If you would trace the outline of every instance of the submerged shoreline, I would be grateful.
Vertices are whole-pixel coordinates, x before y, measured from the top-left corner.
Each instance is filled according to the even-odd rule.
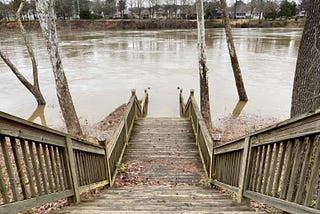
[[[142,20],[136,19],[100,19],[98,20],[57,20],[57,26],[58,30],[148,30],[171,29],[193,29],[197,27],[197,23],[196,20],[168,19],[163,19],[159,20],[153,19],[146,19]],[[231,26],[235,28],[271,28],[275,27],[290,28],[303,28],[306,19],[300,19],[296,20],[292,19],[282,20],[264,20],[259,23],[259,20],[241,19],[231,20]],[[16,21],[10,21],[8,22],[0,22],[0,31],[14,31],[19,30]],[[222,19],[216,19],[212,20],[205,20],[206,28],[220,28],[224,27]],[[40,29],[38,21],[25,21],[24,25],[27,30],[38,30]]]

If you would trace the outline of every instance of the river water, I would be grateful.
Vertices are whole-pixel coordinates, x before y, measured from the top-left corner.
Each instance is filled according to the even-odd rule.
[[[63,58],[63,63],[77,112],[83,122],[94,123],[102,119],[119,105],[128,101],[131,89],[136,88],[138,97],[143,95],[143,89],[149,88],[149,116],[179,116],[178,95],[178,87],[183,88],[187,99],[190,89],[195,89],[195,96],[199,98],[199,83],[197,57],[197,30],[187,30],[127,31],[59,32],[60,46]],[[263,28],[265,29],[233,29],[234,39],[243,76],[249,99],[241,114],[256,114],[284,119],[289,118],[292,86],[296,60],[302,29]],[[223,29],[208,29],[206,33],[207,55],[209,71],[209,81],[212,117],[215,120],[233,112],[238,100],[237,94]],[[0,110],[27,119],[32,115],[37,106],[33,97],[16,78],[1,59],[0,61]],[[45,112],[47,124],[54,127],[61,126],[62,121],[55,92],[53,75],[43,40],[38,32],[30,35],[35,50],[40,72],[39,77],[42,91],[47,101]],[[27,52],[19,34],[0,32],[0,41],[1,49],[6,51],[12,60],[26,77],[32,80],[31,65]],[[39,117],[35,121],[40,123]]]

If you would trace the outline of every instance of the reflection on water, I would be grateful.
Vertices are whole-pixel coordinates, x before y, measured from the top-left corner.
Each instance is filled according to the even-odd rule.
[[[238,101],[235,107],[234,108],[233,113],[232,111],[232,116],[235,118],[239,117],[244,108],[247,103],[247,101]]]
[[[44,110],[45,110],[45,105],[38,105],[37,107],[32,114],[27,120],[31,122],[35,122],[35,121],[38,117],[40,120],[40,124],[44,126],[47,126],[47,123],[46,122]]]
[[[199,98],[199,87],[197,57],[197,30],[127,31],[60,32],[60,46],[63,57],[63,63],[78,114],[82,118],[92,122],[96,122],[104,117],[119,105],[128,101],[131,89],[136,88],[138,97],[143,95],[143,89],[150,87],[148,116],[179,116],[179,105],[176,91],[177,85],[186,90],[195,89],[195,96]],[[302,29],[276,29],[234,29],[234,38],[249,100],[242,112],[269,115],[276,117],[285,118],[289,116],[290,103],[293,77],[298,47]],[[214,119],[232,113],[234,105],[238,99],[223,29],[210,29],[206,31],[207,54],[209,73],[209,81],[212,115]],[[4,63],[0,60],[0,110],[22,117],[26,119],[37,105],[32,96],[18,81]],[[58,103],[55,92],[54,79],[44,43],[39,33],[31,33],[31,37],[38,63],[41,88],[48,104],[44,111],[49,126],[59,126],[62,122],[59,115]],[[5,32],[0,32],[0,41],[1,49],[5,50],[28,79],[32,79],[32,70],[29,58],[21,37],[17,34],[9,35]],[[235,111],[235,116],[241,112]]]

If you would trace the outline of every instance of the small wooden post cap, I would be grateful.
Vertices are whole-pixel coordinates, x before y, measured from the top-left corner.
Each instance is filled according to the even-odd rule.
[[[190,96],[194,96],[194,89],[191,89],[190,92]]]
[[[136,95],[136,90],[134,89],[131,90],[131,95],[134,96]]]
[[[182,87],[180,90],[180,93],[183,93]]]

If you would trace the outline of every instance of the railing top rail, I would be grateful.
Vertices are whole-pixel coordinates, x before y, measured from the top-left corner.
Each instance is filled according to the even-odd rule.
[[[32,132],[42,131],[44,133],[52,134],[61,137],[68,137],[77,142],[80,143],[99,148],[104,148],[103,146],[92,143],[80,137],[75,136],[47,127],[41,125],[36,123],[32,122],[26,120],[0,111],[0,119],[6,120],[19,125],[25,126],[25,128],[29,127],[33,129]],[[15,130],[10,130],[6,127],[0,125],[0,133],[1,135],[1,131],[4,135],[6,135],[19,138],[25,138],[22,136],[23,128],[24,127],[20,127]],[[32,140],[39,141],[39,139],[29,139]],[[46,137],[44,136],[40,136],[44,139]],[[28,136],[31,138],[33,137]]]
[[[241,141],[248,137],[252,137],[272,131],[279,129],[289,125],[303,121],[309,118],[315,117],[319,117],[319,121],[320,119],[320,109],[319,109],[314,112],[309,112],[297,117],[288,119],[262,129],[255,131],[246,135],[241,136],[235,139],[223,144],[224,145],[218,145],[213,148],[217,148],[226,147],[228,146],[239,141]],[[320,129],[319,127],[319,131],[320,133]]]

